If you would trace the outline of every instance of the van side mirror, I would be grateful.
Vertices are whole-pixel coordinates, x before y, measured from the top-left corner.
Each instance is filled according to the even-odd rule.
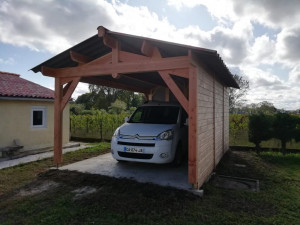
[[[129,120],[129,117],[125,117],[124,121],[125,121],[126,124]]]
[[[186,120],[184,124],[186,126],[188,126],[189,122],[188,118],[186,118]]]

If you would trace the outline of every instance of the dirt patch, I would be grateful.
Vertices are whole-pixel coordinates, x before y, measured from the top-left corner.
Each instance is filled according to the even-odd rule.
[[[29,196],[39,194],[43,192],[57,188],[59,185],[60,184],[51,180],[43,180],[41,181],[37,181],[37,183],[29,185],[28,186],[21,189],[20,189],[18,194],[16,195],[23,196]]]
[[[88,186],[84,186],[84,187],[79,188],[71,192],[74,193],[75,193],[75,195],[73,199],[74,200],[78,200],[86,196],[94,193],[97,192],[97,189],[93,187]]]

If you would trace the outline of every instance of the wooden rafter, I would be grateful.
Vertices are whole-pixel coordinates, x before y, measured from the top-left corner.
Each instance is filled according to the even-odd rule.
[[[70,51],[70,56],[72,60],[73,61],[78,63],[79,65],[87,63],[92,61],[93,59],[91,57],[83,55],[74,51]]]
[[[113,66],[118,64],[119,63],[119,59],[120,45],[119,41],[115,41],[115,46],[116,47],[112,48],[112,64]],[[112,73],[112,77],[116,79],[119,79],[120,77],[119,73]]]

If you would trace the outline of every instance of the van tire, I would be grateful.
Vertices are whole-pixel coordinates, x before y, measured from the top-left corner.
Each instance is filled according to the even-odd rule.
[[[182,155],[183,151],[181,143],[180,142],[177,146],[176,151],[173,162],[172,161],[172,166],[177,167],[179,167],[182,163],[183,159]]]

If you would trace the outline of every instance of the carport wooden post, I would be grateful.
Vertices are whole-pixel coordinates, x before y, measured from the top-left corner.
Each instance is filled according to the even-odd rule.
[[[195,188],[198,188],[197,179],[197,168],[196,164],[197,152],[197,136],[198,138],[197,131],[197,69],[194,65],[190,65],[189,70],[189,104],[188,108],[189,122],[189,134],[188,141],[189,145],[188,156],[188,175],[189,183],[194,185]]]
[[[57,165],[61,163],[62,161],[62,114],[61,105],[62,99],[63,87],[60,83],[61,78],[55,78],[55,90],[54,109],[54,161]]]
[[[55,77],[55,82],[54,115],[54,161],[57,165],[58,166],[62,161],[62,137],[63,111],[71,96],[74,91],[80,80],[80,77],[64,79],[64,78]],[[62,86],[66,83],[65,87]]]

